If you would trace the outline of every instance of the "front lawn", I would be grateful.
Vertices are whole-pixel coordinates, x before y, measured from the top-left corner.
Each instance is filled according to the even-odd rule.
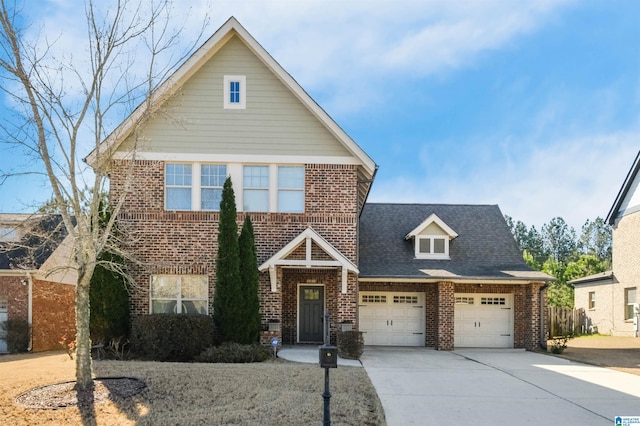
[[[94,361],[95,376],[129,376],[143,380],[148,386],[147,390],[124,401],[108,401],[96,404],[93,408],[98,425],[160,425],[164,424],[179,425],[199,424],[280,425],[322,424],[323,410],[324,370],[316,364],[301,364],[278,360],[257,364],[219,364]],[[0,356],[0,423],[12,425],[81,424],[81,416],[77,406],[55,410],[36,410],[22,408],[14,403],[15,397],[32,388],[62,381],[73,380],[75,363],[64,353]],[[385,425],[384,414],[376,393],[363,368],[341,367],[331,370],[331,425]]]

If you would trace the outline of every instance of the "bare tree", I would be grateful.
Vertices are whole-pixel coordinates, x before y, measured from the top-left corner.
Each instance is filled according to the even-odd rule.
[[[137,124],[141,125],[152,113],[150,106],[154,91],[196,47],[209,20],[204,16],[199,31],[186,48],[180,49],[179,36],[181,29],[170,25],[171,4],[167,0],[134,2],[123,0],[108,2],[85,0],[85,7],[86,45],[70,47],[74,50],[61,52],[58,45],[64,33],[51,41],[43,26],[34,38],[17,1],[0,0],[0,76],[3,81],[1,88],[13,104],[15,121],[1,123],[2,141],[27,153],[38,160],[34,168],[20,173],[43,173],[47,178],[53,194],[53,202],[74,242],[74,261],[78,274],[76,293],[76,386],[80,391],[93,388],[91,361],[91,343],[89,333],[89,289],[91,277],[103,250],[118,250],[120,246],[114,240],[114,221],[125,198],[110,200],[113,213],[108,223],[99,226],[100,195],[108,188],[107,167],[100,167],[92,171],[81,160],[92,149],[100,164],[109,165],[112,151],[101,149],[101,142],[117,124],[138,104]]]

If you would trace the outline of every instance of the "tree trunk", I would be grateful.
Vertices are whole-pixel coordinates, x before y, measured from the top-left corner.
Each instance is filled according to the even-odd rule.
[[[91,274],[80,272],[76,290],[76,385],[78,390],[86,390],[91,389],[93,385],[92,372],[90,329],[90,285]]]

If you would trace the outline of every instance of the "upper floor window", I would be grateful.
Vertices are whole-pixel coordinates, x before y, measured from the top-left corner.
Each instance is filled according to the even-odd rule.
[[[636,288],[635,287],[631,288],[624,288],[625,308],[625,320],[632,320],[635,316],[635,307],[637,304]]]
[[[446,260],[450,259],[449,252],[450,241],[459,235],[441,219],[436,214],[432,214],[404,237],[408,240],[414,238],[414,243],[415,257],[422,259],[441,259]]]
[[[278,166],[278,211],[286,213],[300,213],[304,212],[304,167],[300,166]]]
[[[166,210],[191,210],[192,186],[192,164],[167,164],[165,171],[166,193],[165,191]]]
[[[246,76],[230,75],[224,75],[224,100],[223,105],[225,109],[246,109]]]
[[[436,236],[417,236],[418,243],[417,245],[418,251],[416,254],[417,257],[422,257],[419,255],[428,255],[441,256],[448,255],[448,238]]]
[[[227,176],[227,169],[226,165],[212,164],[201,164],[201,209],[219,211],[223,186]]]
[[[243,211],[250,212],[269,212],[269,166],[243,166]]]
[[[208,314],[208,278],[204,275],[153,275],[151,278],[151,302],[150,311],[152,314],[163,313],[187,313]]]

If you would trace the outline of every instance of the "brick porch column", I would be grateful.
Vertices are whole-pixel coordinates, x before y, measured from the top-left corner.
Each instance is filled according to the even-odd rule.
[[[454,306],[455,302],[454,291],[454,283],[450,282],[439,282],[437,285],[437,299],[438,303],[437,314],[437,321],[438,323],[436,349],[439,350],[454,350]]]

